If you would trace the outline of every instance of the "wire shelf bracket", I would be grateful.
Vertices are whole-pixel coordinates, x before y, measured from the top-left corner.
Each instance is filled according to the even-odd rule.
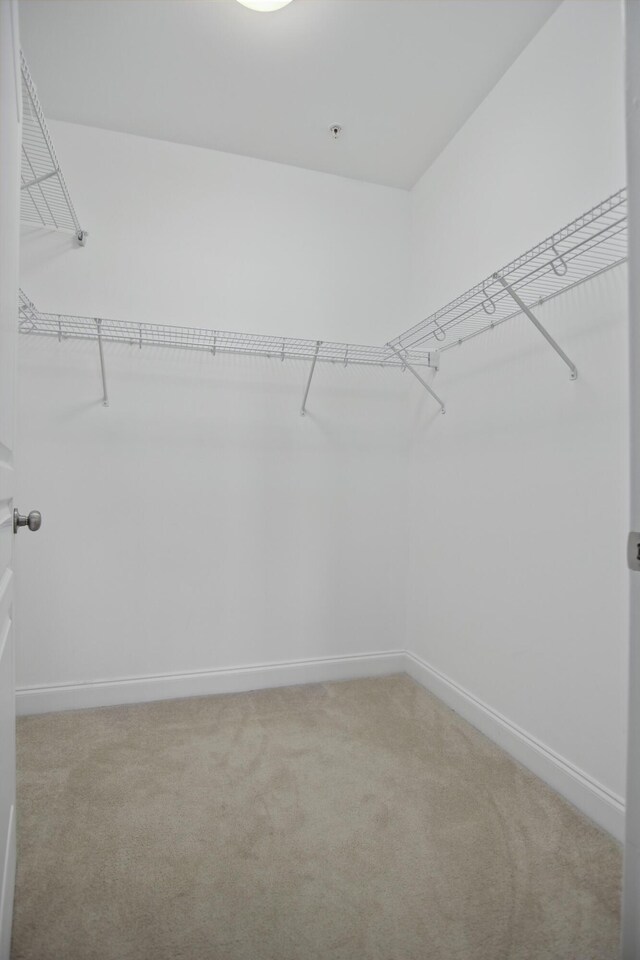
[[[405,368],[418,380],[432,398],[439,404],[442,414],[446,413],[445,405],[443,401],[438,395],[406,359],[393,344],[389,343],[388,346],[400,359],[403,363]],[[438,369],[436,365],[435,369]]]
[[[73,232],[79,245],[84,247],[88,234],[81,226],[56,154],[32,77],[22,51],[20,51],[22,82],[22,135],[21,158],[21,220],[60,230],[69,230]]]
[[[571,370],[571,379],[578,377],[576,367],[536,317],[532,309],[625,262],[627,258],[627,191],[624,187],[490,276],[392,340],[390,345],[401,351],[432,348],[443,353],[493,329],[498,325],[524,313]]]
[[[96,319],[97,337],[98,342],[99,354],[103,392],[103,406],[107,407],[109,405],[108,392],[106,378],[106,372],[104,356],[104,352],[101,329],[102,323],[102,319]]]
[[[551,346],[558,354],[569,368],[571,372],[571,379],[576,380],[578,376],[577,368],[558,344],[536,317],[533,313],[520,298],[511,285],[506,282],[497,272],[494,276],[507,292],[525,315],[534,325]]]
[[[321,345],[321,341],[318,341],[316,345],[315,351],[311,365],[305,390],[301,408],[301,416],[306,416],[306,404],[312,379],[317,361],[319,352]]]

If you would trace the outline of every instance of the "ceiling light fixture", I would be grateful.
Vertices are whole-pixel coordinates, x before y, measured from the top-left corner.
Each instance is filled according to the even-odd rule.
[[[289,4],[292,0],[238,0],[242,5],[250,9],[261,12],[271,12],[280,9]]]

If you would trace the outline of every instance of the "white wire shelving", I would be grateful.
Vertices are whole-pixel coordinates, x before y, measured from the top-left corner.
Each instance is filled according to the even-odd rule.
[[[273,358],[303,360],[311,362],[301,413],[305,414],[306,402],[316,362],[407,369],[445,412],[444,402],[416,368],[439,369],[440,354],[521,314],[528,318],[570,369],[572,380],[578,375],[574,364],[533,313],[537,306],[627,260],[627,195],[623,188],[536,246],[384,346],[362,345],[300,338],[282,337],[170,325],[143,323],[42,312],[20,290],[19,327],[22,334],[68,339],[96,341],[99,348],[105,406],[108,402],[103,342],[125,343],[140,348],[151,346]]]
[[[522,313],[531,320],[571,369],[573,380],[577,375],[576,368],[531,312],[539,305],[625,261],[627,257],[627,192],[623,188],[492,275],[391,341],[389,346],[401,351],[429,348],[444,352],[473,338]]]
[[[80,245],[85,245],[87,235],[81,226],[68,190],[47,126],[41,106],[24,55],[21,50],[22,95],[23,111],[21,169],[21,220],[56,229],[72,231]]]
[[[20,290],[19,323],[21,333],[56,337],[61,340],[67,339],[96,340],[99,328],[103,341],[121,342],[140,347],[151,346],[207,351],[213,354],[220,353],[240,354],[282,359],[295,359],[351,365],[369,365],[385,367],[406,367],[406,359],[416,366],[432,366],[429,351],[411,351],[406,358],[395,355],[385,346],[362,345],[328,341],[233,332],[193,327],[143,323],[41,312],[24,293]]]
[[[324,363],[404,369],[416,366],[425,367],[436,366],[436,360],[429,351],[411,350],[401,357],[387,347],[245,333],[171,325],[143,323],[41,312],[21,289],[19,297],[19,327],[21,334],[54,337],[61,341],[70,339],[96,341],[100,347],[103,386],[106,386],[104,361],[102,342],[124,343],[141,349],[145,347],[162,347],[209,352],[213,355],[230,354],[256,356],[282,360],[305,360],[312,364],[302,409],[303,414],[307,395],[316,362]]]

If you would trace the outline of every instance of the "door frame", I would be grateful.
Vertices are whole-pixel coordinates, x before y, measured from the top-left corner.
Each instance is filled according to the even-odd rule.
[[[630,531],[640,532],[640,3],[636,0],[624,0],[625,73],[629,248],[628,253],[629,316],[630,488]],[[622,925],[622,960],[637,960],[640,956],[640,571],[629,572],[630,586],[627,776]]]
[[[0,557],[0,960],[9,960],[16,867],[15,765],[15,690],[12,557],[13,549],[13,453],[15,426],[15,359],[17,332],[20,184],[20,163],[22,107],[19,49],[18,0],[0,0],[0,207],[2,211],[0,227],[0,539],[2,546]]]

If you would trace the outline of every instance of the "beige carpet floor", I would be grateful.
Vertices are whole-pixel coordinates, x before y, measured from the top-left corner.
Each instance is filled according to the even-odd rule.
[[[475,730],[405,676],[23,718],[19,721],[19,863],[12,960],[552,960],[613,960],[617,955],[621,855],[618,845]]]

